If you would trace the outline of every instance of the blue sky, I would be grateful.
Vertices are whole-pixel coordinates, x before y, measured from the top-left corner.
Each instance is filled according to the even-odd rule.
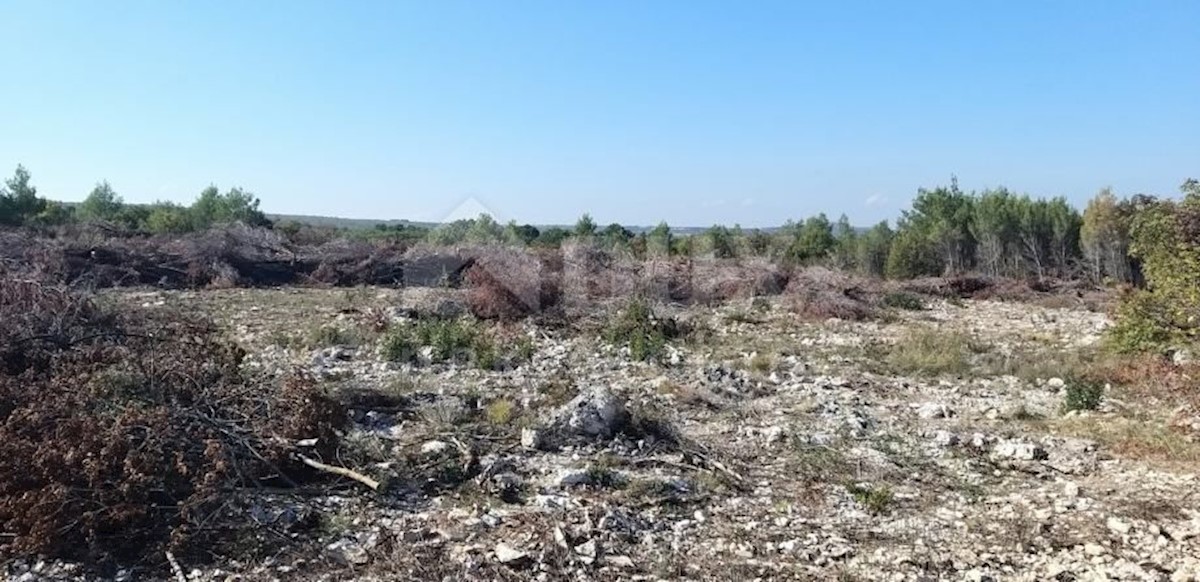
[[[134,1],[0,0],[5,35],[0,50],[0,172],[24,163],[45,196],[80,200],[97,180],[106,179],[129,201],[190,200],[206,185],[241,186],[259,195],[267,211],[436,221],[470,198],[503,219],[562,224],[589,210],[598,222],[772,225],[822,211],[864,224],[896,216],[919,187],[946,183],[953,172],[968,190],[1000,185],[1038,195],[1064,195],[1080,204],[1104,185],[1123,193],[1174,194],[1185,177],[1200,177],[1200,1],[1128,1],[750,2],[686,0],[400,1]]]

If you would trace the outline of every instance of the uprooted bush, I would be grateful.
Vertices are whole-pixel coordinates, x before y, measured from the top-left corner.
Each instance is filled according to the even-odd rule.
[[[229,539],[236,527],[214,516],[232,491],[246,486],[295,483],[315,475],[294,457],[294,444],[301,439],[318,439],[306,455],[329,458],[337,444],[336,430],[346,419],[344,411],[310,382],[295,376],[273,387],[248,375],[241,367],[242,351],[219,338],[211,324],[174,313],[117,309],[65,288],[0,279],[0,533],[0,558],[39,554],[101,565],[161,563],[165,550],[200,559]]]
[[[480,254],[465,275],[467,290],[467,305],[472,314],[481,319],[517,320],[540,312],[558,304],[561,292],[556,273],[536,255],[512,249],[492,249]]]
[[[808,268],[793,275],[785,290],[791,310],[805,319],[820,320],[832,318],[855,321],[872,319],[878,316],[878,310],[873,303],[874,291],[868,287],[871,282],[854,278],[847,275],[822,268]]]

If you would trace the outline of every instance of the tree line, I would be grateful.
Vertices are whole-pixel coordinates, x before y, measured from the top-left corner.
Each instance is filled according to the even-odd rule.
[[[0,189],[0,226],[54,226],[73,223],[105,223],[125,231],[150,234],[175,234],[203,230],[219,224],[238,222],[254,226],[271,226],[271,222],[260,209],[260,201],[253,195],[237,187],[221,193],[215,185],[205,188],[189,207],[165,201],[149,204],[126,204],[107,181],[98,183],[80,204],[70,205],[40,197],[31,182],[30,173],[22,166],[18,166],[12,178],[8,179]]]
[[[1122,199],[1106,188],[1093,197],[1081,212],[1061,197],[1038,198],[1000,188],[974,192],[963,192],[953,177],[947,186],[919,190],[911,205],[893,224],[885,220],[866,229],[853,227],[845,215],[833,222],[823,213],[768,230],[716,225],[699,234],[678,234],[665,222],[639,233],[615,223],[602,227],[585,213],[573,227],[541,227],[513,222],[502,224],[486,214],[429,228],[410,224],[380,224],[371,230],[345,231],[290,222],[271,224],[254,195],[236,187],[221,193],[214,185],[203,190],[189,207],[164,201],[151,204],[127,204],[106,181],[98,183],[81,204],[69,205],[40,198],[27,170],[20,165],[0,190],[0,225],[50,226],[74,222],[103,223],[134,233],[161,234],[192,232],[231,222],[274,228],[291,237],[325,239],[344,236],[446,245],[466,243],[528,245],[553,249],[568,240],[580,240],[642,258],[658,256],[711,256],[717,258],[761,257],[784,263],[801,265],[822,264],[871,276],[899,279],[969,272],[1008,277],[1085,277],[1096,281],[1131,282],[1139,276],[1138,261],[1131,256],[1131,231],[1138,209],[1154,198],[1143,196]]]

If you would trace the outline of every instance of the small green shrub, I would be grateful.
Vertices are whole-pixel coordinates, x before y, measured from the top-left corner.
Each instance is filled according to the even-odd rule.
[[[495,343],[492,338],[483,334],[476,336],[473,342],[471,358],[477,367],[484,370],[493,370],[497,368],[500,362],[500,357]]]
[[[531,362],[536,351],[536,347],[532,338],[525,336],[520,336],[515,343],[515,353],[518,361],[525,362]]]
[[[604,464],[595,464],[588,467],[587,472],[587,481],[590,486],[598,488],[609,489],[619,489],[624,488],[627,484],[627,480],[623,477],[621,473]]]
[[[306,339],[306,345],[310,348],[319,348],[343,345],[358,345],[359,339],[356,335],[332,325],[323,325],[310,330]]]
[[[454,320],[431,320],[418,320],[410,326],[393,328],[383,336],[381,347],[381,357],[388,361],[407,363],[418,363],[422,350],[428,350],[430,363],[470,363],[483,370],[495,370],[510,362],[526,358],[523,352],[528,349],[521,341],[516,342],[507,350],[503,349],[491,331],[475,321],[466,319]]]
[[[478,331],[474,325],[464,320],[420,320],[412,325],[393,329],[384,336],[382,343],[382,355],[385,360],[399,362],[415,362],[422,348],[431,348],[431,361],[436,362],[459,361],[470,359],[477,342]]]
[[[862,484],[852,484],[846,484],[846,489],[860,505],[864,506],[871,514],[881,514],[888,510],[894,500],[894,495],[890,488],[886,486],[874,486]]]
[[[668,318],[659,318],[645,300],[635,299],[628,302],[608,323],[602,333],[603,340],[614,345],[628,346],[632,359],[642,361],[651,361],[661,358],[665,350],[668,340],[680,336],[679,330],[674,321]]]
[[[1065,394],[1062,408],[1064,412],[1079,410],[1096,410],[1102,402],[1105,387],[1103,382],[1091,379],[1077,377],[1065,378]]]
[[[893,292],[884,295],[882,302],[887,307],[904,310],[915,311],[924,310],[926,306],[923,300],[918,296],[914,294],[905,292]]]

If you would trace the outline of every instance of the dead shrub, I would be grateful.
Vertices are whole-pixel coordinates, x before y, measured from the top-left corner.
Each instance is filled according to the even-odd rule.
[[[465,274],[468,308],[472,314],[481,319],[496,319],[512,321],[529,316],[556,305],[559,300],[560,290],[554,277],[544,276],[542,262],[537,256],[515,250],[500,250],[494,249],[476,258],[473,265]]]
[[[312,476],[292,455],[296,439],[317,439],[307,456],[331,458],[337,444],[337,430],[347,419],[342,409],[306,378],[292,377],[274,389],[241,371],[242,350],[221,340],[209,323],[164,311],[121,311],[99,305],[80,293],[36,283],[0,279],[0,455],[0,532],[0,557],[43,555],[101,565],[161,563],[165,549],[198,560],[208,556],[206,549],[227,540],[237,525],[213,519],[232,490],[266,483],[292,484]]]
[[[841,273],[818,267],[805,269],[793,274],[784,292],[789,296],[787,302],[792,311],[804,318],[814,320],[823,320],[833,318],[854,321],[873,319],[880,313],[874,303],[876,292],[868,281],[859,279]]]

